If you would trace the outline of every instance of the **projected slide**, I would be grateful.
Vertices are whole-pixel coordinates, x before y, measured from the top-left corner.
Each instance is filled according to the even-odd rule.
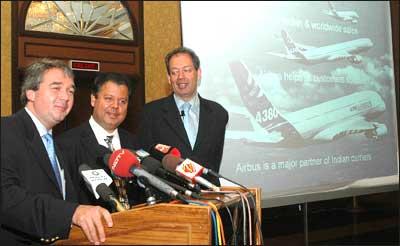
[[[264,198],[344,188],[363,180],[374,180],[379,177],[396,177],[398,173],[398,161],[397,130],[391,28],[389,2],[353,2],[349,1],[321,2],[284,2],[181,2],[183,44],[195,50],[200,57],[203,77],[199,89],[200,94],[223,105],[229,112],[229,116],[221,174],[249,187],[261,187]]]

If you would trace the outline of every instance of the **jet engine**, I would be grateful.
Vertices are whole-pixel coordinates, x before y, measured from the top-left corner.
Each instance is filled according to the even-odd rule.
[[[362,57],[358,55],[354,55],[356,56],[352,56],[347,59],[352,63],[357,64],[358,64],[362,62]]]

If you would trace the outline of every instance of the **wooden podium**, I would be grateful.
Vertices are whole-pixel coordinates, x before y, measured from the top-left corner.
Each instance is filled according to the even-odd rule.
[[[212,242],[212,222],[210,214],[212,210],[209,206],[190,205],[171,203],[162,203],[149,206],[139,205],[128,211],[112,213],[113,225],[112,229],[105,226],[106,238],[105,244],[137,244],[142,245],[147,244],[156,245],[154,244],[164,245],[168,244],[173,245],[210,245]],[[69,239],[57,241],[56,244],[70,245],[85,244],[90,244],[79,227],[73,226],[69,235]],[[214,203],[219,209],[236,203],[240,201],[239,195],[231,194],[224,195],[218,194],[207,194],[206,198],[217,198],[224,201],[224,203],[214,201]],[[259,188],[250,190],[255,195],[259,221],[261,221],[260,192]],[[223,187],[222,190],[227,191],[239,190],[238,188],[228,187]],[[257,230],[256,232],[257,244],[261,243]]]

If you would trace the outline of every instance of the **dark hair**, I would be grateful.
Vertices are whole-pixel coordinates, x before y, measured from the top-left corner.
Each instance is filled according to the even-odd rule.
[[[39,86],[42,81],[44,73],[49,70],[55,68],[59,69],[63,71],[65,75],[74,80],[74,76],[73,72],[65,62],[58,60],[47,58],[42,58],[36,60],[27,67],[24,72],[25,74],[22,86],[21,87],[21,93],[20,98],[22,105],[26,105],[27,101],[26,92],[28,90],[34,90],[34,91],[38,90]]]
[[[101,73],[97,75],[91,88],[91,94],[95,96],[96,96],[102,86],[107,82],[111,82],[119,85],[123,85],[127,86],[129,95],[130,96],[132,92],[132,88],[131,81],[126,75],[118,73],[114,73],[110,72],[111,73]]]
[[[200,60],[196,53],[191,49],[186,47],[183,47],[183,46],[174,49],[168,53],[165,57],[165,63],[167,70],[168,74],[170,74],[169,65],[170,60],[174,55],[183,53],[191,56],[194,67],[197,71],[200,67]]]

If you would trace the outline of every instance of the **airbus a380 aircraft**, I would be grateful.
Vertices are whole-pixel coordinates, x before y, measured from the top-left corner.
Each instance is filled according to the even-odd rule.
[[[264,130],[268,134],[275,132],[279,132],[283,138],[283,141],[288,143],[311,142],[316,143],[334,140],[347,135],[363,135],[368,138],[376,139],[379,137],[387,134],[387,128],[385,124],[372,121],[385,111],[385,104],[379,94],[373,91],[367,90],[358,92],[328,101],[293,112],[282,114],[277,110],[267,97],[259,85],[254,79],[245,65],[240,61],[234,61],[229,64],[235,81],[240,92],[240,95],[245,106],[250,113]],[[255,140],[250,135],[249,140],[257,141],[259,137]],[[266,136],[266,142],[270,142]]]
[[[355,24],[358,23],[359,16],[358,15],[355,11],[337,11],[331,2],[332,1],[328,1],[329,6],[330,8],[329,10],[325,10],[323,11],[324,13],[333,17],[336,19],[347,22],[350,22]]]
[[[267,52],[268,54],[296,61],[305,64],[313,64],[318,63],[335,61],[343,59],[347,59],[351,62],[356,64],[361,63],[362,57],[358,54],[362,52],[366,51],[371,48],[373,44],[371,40],[367,38],[362,38],[340,43],[319,47],[314,47],[296,43],[291,39],[288,33],[284,30],[282,30],[281,33],[286,49],[287,53],[285,54],[273,52]]]

